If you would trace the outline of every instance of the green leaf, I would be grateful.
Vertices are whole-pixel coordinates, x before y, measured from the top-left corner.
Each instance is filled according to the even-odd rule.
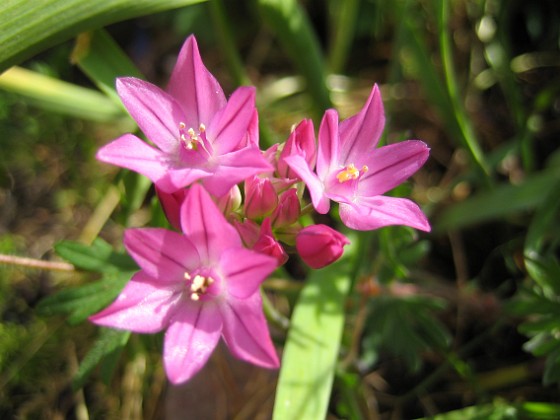
[[[137,266],[130,256],[123,254],[114,252],[111,245],[99,238],[97,238],[92,245],[86,245],[78,242],[66,241],[61,242],[55,245],[55,252],[60,256],[77,267],[86,270],[98,272],[113,272],[123,270],[129,271],[133,270],[137,270]]]
[[[68,322],[73,325],[83,322],[91,315],[99,311],[114,301],[127,282],[135,272],[116,272],[105,275],[102,280],[72,288],[64,289],[52,295],[48,296],[39,303],[36,309],[40,314],[48,316],[55,315],[67,315]]]
[[[291,325],[284,350],[273,415],[273,419],[324,419],[327,412],[344,323],[344,305],[351,282],[349,275],[349,265],[345,259],[324,269],[313,271],[300,294],[291,319]]]
[[[141,16],[148,15],[201,2],[202,0],[95,0],[43,0],[39,1],[19,0],[3,0],[0,4],[0,46],[0,72],[31,57],[36,54],[48,48],[71,38],[79,33],[98,28],[117,22]]]
[[[74,389],[78,389],[82,387],[94,369],[100,362],[108,360],[115,361],[118,357],[124,347],[127,343],[131,332],[102,328],[101,327],[99,336],[93,346],[83,359],[73,381],[72,385]],[[103,379],[108,381],[107,376]]]
[[[497,187],[493,190],[481,193],[449,207],[444,211],[436,222],[434,230],[440,232],[450,229],[460,229],[467,226],[496,219],[522,211],[531,210],[540,205],[548,194],[558,181],[560,174],[559,168],[551,168],[530,177],[518,185],[505,184]]]
[[[113,121],[125,118],[126,114],[122,108],[98,91],[82,87],[69,83],[32,71],[17,67],[14,67],[0,75],[0,88],[21,95],[28,103],[47,110],[84,119],[100,122]]]

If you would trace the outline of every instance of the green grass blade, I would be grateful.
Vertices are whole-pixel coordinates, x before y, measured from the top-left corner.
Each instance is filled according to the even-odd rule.
[[[0,88],[23,96],[27,102],[46,110],[98,122],[114,121],[126,117],[124,109],[116,104],[100,92],[69,83],[25,69],[14,67],[0,75]]]
[[[332,107],[330,96],[326,83],[325,65],[319,42],[305,12],[296,0],[258,0],[258,6],[266,24],[276,35],[284,51],[288,54],[294,65],[305,78],[308,91],[312,97],[315,116],[319,119],[325,109]]]
[[[447,208],[436,221],[434,230],[439,232],[451,229],[458,229],[478,223],[493,220],[513,214],[520,211],[531,210],[540,205],[557,182],[560,176],[559,168],[551,168],[527,178],[524,182],[518,185],[505,184],[497,187],[492,191],[483,192]]]
[[[39,52],[66,40],[82,32],[102,27],[119,21],[181,7],[200,2],[205,0],[169,0],[165,1],[151,0],[64,0],[43,0],[39,1],[19,0],[3,0],[0,4],[0,57],[0,72],[31,57]]]
[[[491,183],[490,176],[490,172],[470,121],[460,97],[459,89],[455,74],[453,63],[452,46],[451,35],[449,31],[449,4],[448,0],[437,0],[437,14],[439,42],[444,73],[444,77],[448,93],[453,109],[455,118],[460,131],[462,143],[469,153],[472,160],[479,173],[482,180],[488,187]]]
[[[117,104],[122,107],[122,103],[116,91],[115,84],[116,78],[122,76],[130,76],[143,78],[142,74],[128,57],[105,30],[99,30],[92,32],[83,33],[78,36],[74,50],[72,53],[71,61],[75,64],[96,84],[98,88],[113,100]]]
[[[292,316],[290,329],[284,350],[273,415],[275,420],[294,419],[325,419],[337,362],[337,357],[344,325],[344,304],[351,284],[349,260],[344,260],[326,268],[313,271],[300,295]]]

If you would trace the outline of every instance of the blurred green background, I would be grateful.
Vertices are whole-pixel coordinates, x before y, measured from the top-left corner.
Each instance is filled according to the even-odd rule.
[[[424,168],[393,194],[410,197],[423,207],[434,228],[428,235],[397,226],[361,235],[365,254],[346,306],[346,322],[334,387],[328,407],[329,418],[548,418],[560,418],[557,402],[560,377],[560,150],[560,3],[552,0],[416,0],[279,1],[267,0],[189,2],[185,1],[99,2],[87,9],[57,8],[64,2],[48,1],[30,8],[15,0],[0,6],[0,69],[17,66],[0,75],[0,254],[56,262],[55,244],[68,240],[88,247],[98,234],[119,252],[123,227],[159,223],[162,216],[146,181],[94,161],[98,147],[135,127],[115,96],[113,82],[116,75],[137,75],[164,87],[184,38],[194,32],[205,63],[229,94],[240,84],[256,85],[263,148],[286,139],[293,124],[312,116],[317,126],[324,109],[335,106],[343,118],[359,110],[375,82],[381,87],[387,118],[383,143],[413,138],[427,142],[432,154]],[[78,368],[99,334],[88,322],[68,324],[66,316],[77,309],[71,305],[54,311],[45,299],[59,291],[90,284],[102,276],[96,270],[40,269],[9,263],[0,265],[0,418],[143,418],[184,418],[175,411],[182,391],[167,387],[161,368],[158,337],[132,337],[104,371],[91,368],[85,373]],[[200,418],[269,418],[273,408],[275,376],[238,366],[219,351],[189,413]],[[293,275],[271,279],[264,285],[279,313],[290,316],[302,269],[295,260],[286,270]],[[281,347],[286,332],[277,327],[273,335]]]

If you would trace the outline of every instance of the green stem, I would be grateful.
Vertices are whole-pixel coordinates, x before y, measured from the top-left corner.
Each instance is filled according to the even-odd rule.
[[[335,0],[329,3],[331,11],[332,33],[332,42],[330,52],[328,59],[330,72],[335,73],[339,73],[343,71],[354,36],[354,30],[356,26],[356,22],[359,6],[359,0],[347,0],[342,2]]]

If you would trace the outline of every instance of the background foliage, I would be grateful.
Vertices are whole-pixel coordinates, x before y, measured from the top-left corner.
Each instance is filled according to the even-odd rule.
[[[0,265],[0,418],[159,418],[188,410],[200,418],[291,418],[305,412],[309,418],[559,418],[558,385],[560,378],[560,216],[560,94],[560,6],[554,1],[486,0],[308,1],[248,0],[243,2],[207,1],[45,1],[8,0],[0,7],[0,94],[0,254],[60,263],[41,270],[25,264]],[[135,130],[114,92],[114,77],[134,74],[164,86],[180,46],[189,33],[196,33],[205,63],[230,93],[238,84],[256,84],[263,144],[284,141],[292,125],[311,115],[317,120],[327,107],[335,106],[344,117],[357,112],[375,82],[381,85],[388,120],[383,141],[388,143],[419,137],[431,146],[431,159],[415,177],[392,193],[411,197],[423,206],[434,228],[429,235],[398,226],[356,235],[345,260],[327,272],[308,274],[296,258],[264,284],[274,339],[285,356],[279,376],[235,361],[219,349],[204,372],[184,387],[168,387],[161,366],[161,337],[132,335],[94,327],[83,320],[111,301],[136,267],[122,251],[121,238],[124,227],[166,224],[147,180],[94,161],[95,150],[123,132]]]

